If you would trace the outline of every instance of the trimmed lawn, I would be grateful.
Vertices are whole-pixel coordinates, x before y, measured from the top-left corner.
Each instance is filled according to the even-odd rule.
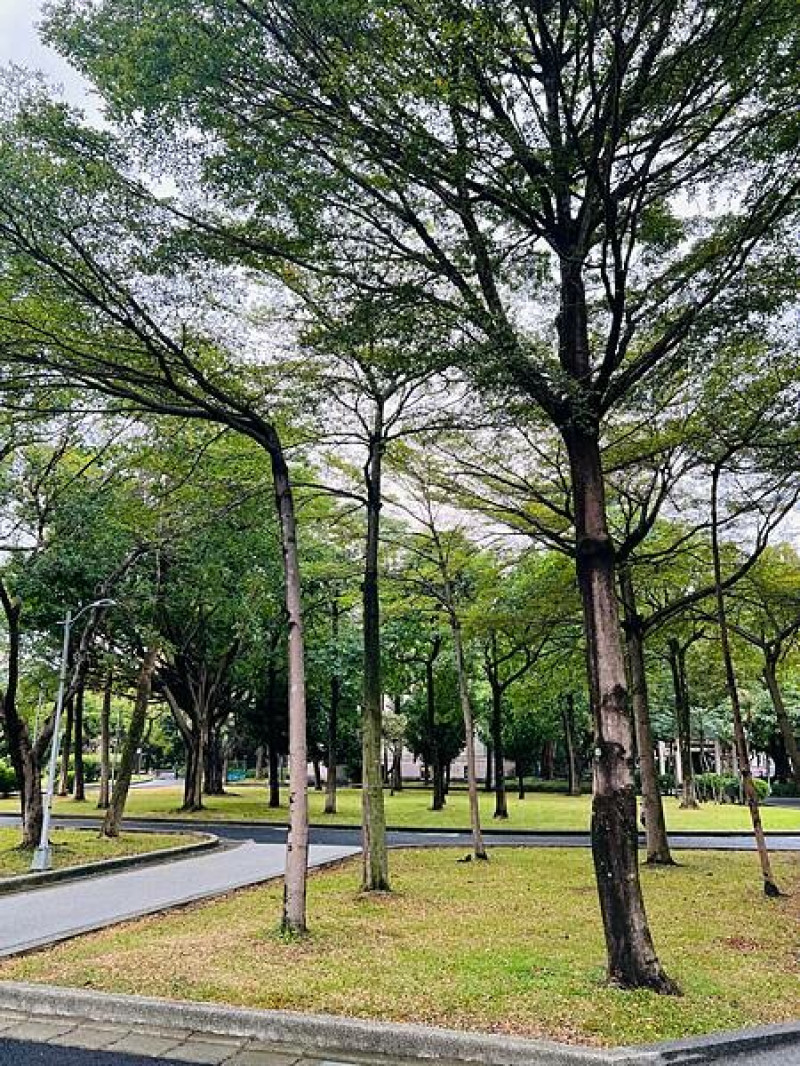
[[[563,830],[586,830],[589,824],[591,799],[588,794],[577,798],[551,793],[530,793],[520,802],[514,793],[509,794],[509,820],[496,823],[492,817],[494,802],[492,794],[480,793],[484,828]],[[392,795],[385,793],[387,824],[393,827],[415,826],[448,829],[469,827],[467,791],[452,791],[443,812],[430,811],[430,791],[414,788]],[[238,783],[229,786],[227,796],[205,798],[206,810],[195,815],[180,815],[187,818],[240,819],[285,823],[287,816],[287,793],[282,792],[282,808],[268,809],[264,784]],[[668,827],[672,830],[750,830],[749,814],[745,806],[706,804],[695,810],[680,810],[676,798],[668,797],[665,802]],[[174,787],[131,790],[126,812],[129,817],[173,817],[178,813],[183,793]],[[323,814],[324,795],[312,790],[309,795],[311,821],[320,824],[359,825],[361,814],[361,790],[344,788],[338,793],[338,813],[333,816]],[[763,820],[767,831],[800,830],[800,808],[763,807]],[[56,801],[55,813],[97,816],[95,801],[91,798],[83,804],[70,799]],[[18,811],[18,802],[13,799],[0,802],[0,813]]]
[[[0,964],[0,978],[137,993],[147,972],[149,995],[259,1007],[290,1009],[551,1037],[575,1042],[634,1043],[795,1018],[800,1014],[800,959],[798,955],[799,898],[765,899],[755,855],[697,852],[681,855],[682,867],[641,871],[656,944],[667,969],[683,986],[681,998],[622,992],[605,984],[603,940],[589,854],[575,850],[494,849],[489,863],[457,864],[460,853],[445,849],[392,853],[393,894],[360,896],[358,860],[311,876],[309,890],[310,937],[288,942],[275,931],[282,890],[280,883],[242,891],[220,900],[93,934],[42,952]],[[776,872],[785,891],[800,891],[800,856],[776,855]]]
[[[114,840],[101,839],[95,830],[56,830],[51,833],[53,868],[59,868],[165,849],[191,843],[195,838],[189,834],[147,833],[124,833]],[[2,828],[0,832],[0,878],[29,873],[33,851],[19,848],[19,831],[15,828]]]

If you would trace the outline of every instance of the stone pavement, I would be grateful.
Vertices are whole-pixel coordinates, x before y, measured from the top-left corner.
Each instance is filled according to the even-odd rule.
[[[198,856],[18,893],[0,899],[0,957],[22,952],[116,923],[218,895],[283,875],[286,851],[282,844],[263,844],[247,841],[239,845],[223,848]],[[360,849],[350,846],[311,846],[308,866],[319,866],[354,854]]]
[[[150,1066],[184,1063],[226,1066],[351,1066],[337,1059],[335,1063],[321,1056],[315,1057],[289,1047],[246,1038],[217,1036],[178,1029],[135,1026],[56,1016],[30,1015],[23,1012],[1,1011],[0,1016],[0,1064],[19,1066],[41,1062],[69,1066],[73,1063],[113,1063],[128,1066],[143,1062]]]

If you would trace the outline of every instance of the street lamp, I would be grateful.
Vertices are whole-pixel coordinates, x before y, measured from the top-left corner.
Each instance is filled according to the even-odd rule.
[[[60,744],[60,727],[64,698],[69,651],[71,628],[74,622],[86,611],[96,608],[114,606],[116,601],[109,599],[100,599],[83,607],[75,616],[68,610],[63,623],[64,633],[55,716],[52,740],[45,802],[39,847],[35,849],[30,869],[34,872],[47,871],[51,866],[51,849],[49,838],[52,806]]]

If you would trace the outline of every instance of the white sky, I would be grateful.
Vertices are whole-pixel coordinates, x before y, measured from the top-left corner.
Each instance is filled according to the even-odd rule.
[[[60,87],[65,98],[72,103],[93,111],[85,82],[58,54],[43,45],[38,38],[36,26],[41,16],[42,0],[0,0],[0,67],[12,63],[25,68],[44,72],[49,82]]]

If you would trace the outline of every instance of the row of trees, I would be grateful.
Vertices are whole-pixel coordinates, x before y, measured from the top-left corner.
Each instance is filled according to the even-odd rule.
[[[464,636],[469,522],[510,530],[571,559],[581,611],[593,735],[593,851],[612,980],[672,992],[651,940],[638,877],[634,753],[638,749],[651,860],[667,861],[643,656],[653,636],[695,608],[717,626],[740,770],[760,845],[765,888],[775,891],[760,826],[735,666],[728,594],[750,570],[796,498],[796,371],[789,318],[797,277],[792,249],[797,189],[796,26],[787,0],[763,0],[712,9],[687,3],[526,2],[491,5],[355,1],[332,18],[315,2],[90,0],[53,5],[45,31],[106,100],[109,125],[94,130],[16,74],[8,78],[0,157],[0,326],[9,404],[17,411],[62,405],[64,388],[77,385],[116,412],[139,411],[222,427],[262,449],[272,478],[287,635],[290,813],[284,925],[304,930],[307,841],[307,677],[295,490],[332,494],[365,514],[361,568],[364,888],[389,887],[381,772],[382,694],[379,558],[387,458],[394,454],[400,471],[393,505],[415,515],[398,548],[417,587],[437,602],[448,631],[469,750],[474,713]],[[669,558],[693,566],[705,555],[706,568],[676,596],[655,594]],[[469,773],[476,856],[483,853],[473,772]],[[152,602],[158,604],[165,569],[158,563]],[[447,517],[446,504],[477,518]]]

